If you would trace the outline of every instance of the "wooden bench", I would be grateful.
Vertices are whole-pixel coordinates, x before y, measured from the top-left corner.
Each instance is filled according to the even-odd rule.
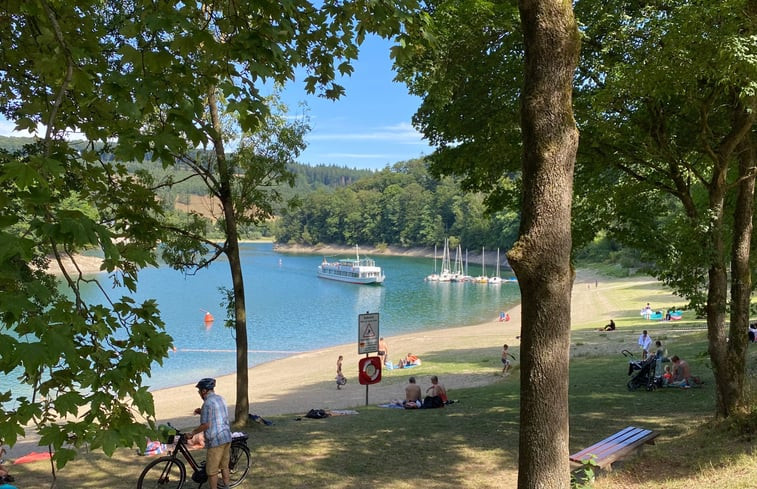
[[[593,458],[595,464],[608,471],[612,471],[612,463],[613,463],[626,457],[636,450],[641,448],[645,444],[655,444],[655,439],[660,433],[645,429],[630,426],[589,447],[574,454],[570,455],[570,463],[576,467],[581,466]]]

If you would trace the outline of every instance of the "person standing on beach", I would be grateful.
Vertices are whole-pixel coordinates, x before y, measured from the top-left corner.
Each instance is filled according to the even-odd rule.
[[[388,346],[384,338],[385,337],[381,337],[379,341],[378,350],[378,356],[380,357],[382,366],[385,365],[388,357]]]
[[[503,344],[503,349],[501,355],[501,360],[503,367],[501,375],[503,376],[508,375],[509,370],[511,366],[510,360],[507,358],[513,356],[508,353],[509,346],[507,344]]]
[[[214,392],[216,381],[211,378],[203,378],[196,385],[199,394],[204,401],[202,407],[194,410],[195,414],[200,414],[200,425],[186,437],[191,440],[198,433],[203,432],[207,447],[206,468],[209,489],[218,489],[218,475],[220,470],[225,488],[229,486],[230,480],[229,465],[232,436],[228,419],[228,409],[223,398]]]
[[[336,379],[337,389],[340,390],[342,386],[346,384],[346,379],[343,375],[342,370],[343,355],[339,355],[336,366]]]

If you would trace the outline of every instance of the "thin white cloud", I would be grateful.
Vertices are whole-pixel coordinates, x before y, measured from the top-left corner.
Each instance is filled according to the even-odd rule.
[[[328,158],[342,158],[365,159],[382,159],[403,158],[406,156],[402,155],[381,154],[359,153],[327,153],[322,155],[323,157]]]
[[[403,123],[405,122],[394,125],[380,127],[366,132],[345,132],[319,133],[315,131],[306,138],[312,141],[388,141],[399,144],[419,144],[428,145],[423,140],[421,134],[417,131],[408,123]]]
[[[0,135],[10,137],[33,137],[34,135],[25,130],[23,131],[15,131],[15,123],[8,121],[4,118],[0,116]]]
[[[15,137],[34,137],[45,138],[46,125],[38,124],[36,133],[32,133],[26,130],[20,131],[15,131],[15,123],[7,120],[4,117],[0,116],[0,136]],[[85,138],[84,133],[69,130],[65,133],[64,138],[69,141],[84,140]]]

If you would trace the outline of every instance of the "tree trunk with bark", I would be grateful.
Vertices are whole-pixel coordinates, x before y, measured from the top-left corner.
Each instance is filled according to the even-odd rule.
[[[734,233],[732,247],[731,274],[731,315],[728,347],[726,355],[725,375],[720,380],[725,383],[718,389],[724,393],[718,396],[718,413],[724,416],[729,416],[744,408],[746,373],[745,369],[748,340],[746,333],[749,323],[752,286],[750,261],[751,239],[753,228],[753,213],[755,182],[755,149],[747,136],[740,146],[738,154],[739,162],[739,181],[737,201],[734,211]]]
[[[750,135],[750,131],[756,117],[740,104],[735,104],[734,127],[712,154],[714,166],[713,175],[708,187],[710,220],[709,224],[710,260],[707,306],[708,348],[716,384],[716,415],[724,419],[743,407],[746,352],[746,334],[749,317],[749,305],[751,290],[751,278],[749,273],[753,196],[752,167],[754,163]],[[735,209],[731,264],[734,273],[731,278],[732,295],[730,329],[726,327],[728,299],[728,276],[726,263],[724,223],[724,211],[728,186],[727,175],[729,164],[734,158],[739,158],[739,190]]]
[[[571,246],[571,211],[574,168],[578,138],[572,107],[572,84],[580,47],[579,34],[570,2],[555,0],[520,0],[519,7],[525,42],[525,86],[521,97],[523,154],[523,189],[522,216],[518,240],[508,254],[509,261],[518,279],[522,300],[521,422],[519,448],[519,489],[570,488],[569,453],[568,381],[570,332],[570,309],[573,272],[570,262]]]
[[[211,123],[213,130],[213,140],[218,171],[218,195],[222,208],[224,216],[226,243],[224,252],[228,258],[232,280],[234,307],[234,317],[236,344],[236,396],[234,422],[235,427],[244,426],[247,422],[249,409],[248,349],[245,292],[241,261],[239,253],[239,244],[233,195],[231,187],[232,173],[227,161],[222,136],[222,127],[218,109],[215,87],[211,87],[208,95]]]

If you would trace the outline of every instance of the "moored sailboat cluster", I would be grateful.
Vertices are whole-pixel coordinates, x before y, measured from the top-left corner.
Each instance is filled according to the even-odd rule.
[[[495,275],[491,277],[486,276],[485,257],[485,249],[482,248],[481,262],[482,268],[482,274],[476,277],[474,277],[468,274],[467,259],[467,249],[465,255],[465,265],[463,265],[463,260],[462,247],[458,245],[453,266],[449,244],[449,240],[445,239],[444,247],[441,259],[441,267],[439,272],[437,272],[437,247],[434,248],[434,272],[424,279],[431,282],[465,282],[498,285],[504,282],[513,282],[518,281],[514,278],[504,279],[500,277],[500,251],[498,247],[497,252],[497,259],[495,269]]]

